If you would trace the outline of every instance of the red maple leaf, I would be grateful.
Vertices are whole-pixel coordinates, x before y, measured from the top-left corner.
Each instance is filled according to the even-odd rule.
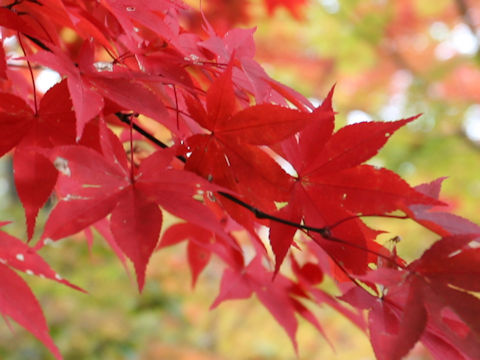
[[[362,281],[381,285],[376,296],[357,286],[347,291],[341,298],[355,307],[369,311],[369,332],[373,347],[378,359],[401,359],[407,354],[417,341],[421,341],[435,353],[443,347],[442,357],[450,359],[470,357],[475,358],[479,357],[480,332],[478,314],[480,307],[480,301],[466,291],[478,291],[479,285],[475,272],[474,262],[478,260],[479,252],[474,243],[479,235],[456,235],[443,238],[435,243],[417,260],[404,269],[381,268],[359,277]]]
[[[170,226],[164,234],[158,247],[159,249],[176,244],[184,240],[188,240],[187,251],[187,257],[192,276],[192,287],[194,287],[199,276],[210,260],[211,254],[215,254],[232,268],[239,269],[243,267],[243,256],[239,249],[241,248],[231,236],[227,238],[228,241],[201,227],[190,223],[182,223]]]
[[[34,335],[49,349],[56,359],[62,359],[61,354],[50,336],[45,318],[39,303],[25,281],[7,266],[0,264],[0,269],[1,289],[2,295],[0,295],[0,311],[2,315],[10,317]]]
[[[286,174],[270,155],[265,152],[259,145],[268,145],[276,143],[292,135],[304,126],[312,117],[311,113],[295,110],[272,104],[261,104],[236,112],[236,103],[232,78],[232,65],[231,62],[225,72],[215,80],[207,92],[206,101],[206,111],[200,102],[193,98],[187,98],[187,104],[190,115],[210,134],[196,134],[186,140],[191,154],[187,157],[186,168],[194,171],[211,181],[238,192],[260,208],[275,210],[273,200],[284,200],[289,186],[289,178]]]
[[[326,240],[317,234],[311,234],[337,261],[341,261],[350,272],[363,273],[368,269],[368,249],[382,251],[380,246],[372,240],[377,236],[353,215],[360,214],[384,214],[398,209],[407,210],[409,204],[442,204],[436,200],[416,191],[397,175],[389,170],[376,168],[362,163],[374,156],[396,130],[417,117],[387,123],[373,122],[360,123],[347,126],[334,133],[334,114],[331,101],[333,93],[333,87],[322,105],[313,112],[317,115],[296,137],[285,140],[282,144],[284,155],[296,172],[288,204],[278,212],[278,217],[298,223],[303,219],[307,225],[319,228],[331,226],[331,236]],[[276,269],[278,270],[292,242],[296,229],[283,224],[271,222],[270,240],[276,257]],[[344,218],[350,220],[343,223]]]
[[[165,77],[154,75],[148,75],[134,70],[126,71],[124,67],[109,63],[97,65],[107,67],[108,71],[97,70],[94,64],[95,47],[91,41],[85,41],[78,57],[78,64],[74,64],[71,59],[55,47],[50,51],[40,51],[28,57],[29,61],[35,62],[55,70],[67,77],[68,89],[70,93],[76,118],[76,127],[77,139],[81,138],[86,125],[99,114],[104,107],[106,99],[115,103],[123,110],[137,112],[158,120],[165,124],[171,129],[175,129],[176,125],[174,121],[167,122],[166,111],[160,100],[161,91],[156,88],[155,82],[165,81]],[[137,94],[132,98],[131,93]]]
[[[442,236],[462,234],[480,234],[480,226],[467,219],[463,218],[459,216],[442,210],[441,208],[430,205],[420,204],[412,204],[406,211],[410,217],[432,231]],[[442,183],[446,178],[440,178],[429,183],[420,185],[414,188],[418,191],[433,198],[438,199]]]
[[[288,289],[291,284],[289,280],[283,276],[277,278],[275,282],[271,282],[271,275],[264,267],[261,262],[261,256],[257,256],[241,271],[234,271],[230,269],[225,270],[222,277],[219,294],[210,308],[214,308],[225,300],[249,298],[254,293],[278,322],[285,329],[296,349],[297,345],[295,337],[298,325],[298,322],[295,316],[295,308],[293,305],[294,300],[288,293]]]
[[[169,168],[173,153],[159,150],[143,161],[133,177],[123,148],[115,135],[102,124],[100,130],[103,154],[87,147],[79,146],[69,146],[57,147],[50,152],[50,158],[61,174],[57,186],[57,192],[61,200],[53,210],[46,224],[42,238],[56,240],[75,233],[91,225],[111,213],[110,226],[118,246],[134,264],[137,275],[139,289],[143,289],[146,265],[157,244],[162,222],[162,214],[159,205],[171,213],[193,223],[204,225],[217,232],[223,232],[212,213],[193,197],[201,189],[217,190],[195,174]]]
[[[84,129],[87,123],[95,117],[102,109],[104,105],[103,97],[97,92],[82,78],[82,74],[79,68],[72,62],[70,58],[59,49],[51,48],[54,50],[48,51],[40,51],[35,54],[28,57],[29,61],[35,62],[57,71],[62,74],[67,76],[67,83],[76,117],[76,131],[77,139],[81,138]]]
[[[29,275],[33,275],[53,280],[71,287],[77,290],[83,291],[83,290],[64,279],[50,267],[42,257],[33,249],[20,240],[0,230],[0,277],[1,281],[0,290],[0,311],[2,314],[10,317],[38,338],[54,355],[57,359],[61,359],[60,352],[53,342],[49,334],[48,328],[41,308],[37,300],[24,280],[15,273],[12,268],[23,272]]]
[[[245,298],[255,294],[295,342],[299,314],[324,335],[323,328],[307,303],[327,304],[367,332],[378,359],[401,360],[419,340],[439,359],[480,359],[480,302],[475,294],[480,290],[478,264],[480,260],[478,225],[438,208],[441,179],[413,188],[396,174],[364,163],[377,153],[393,133],[416,117],[390,122],[371,122],[349,125],[335,132],[331,91],[321,106],[316,109],[304,96],[270,78],[255,60],[254,29],[235,29],[218,34],[204,18],[202,34],[190,32],[185,26],[186,7],[180,0],[156,1],[135,0],[71,1],[6,1],[0,8],[1,41],[0,54],[0,156],[13,150],[15,184],[26,213],[28,239],[34,234],[36,214],[55,188],[59,201],[51,213],[40,242],[33,248],[0,231],[0,276],[3,286],[0,296],[0,312],[12,318],[36,336],[59,358],[37,301],[15,270],[48,278],[76,288],[50,268],[37,252],[50,239],[56,240],[83,230],[92,242],[92,228],[100,232],[123,262],[127,257],[133,262],[140,291],[144,286],[146,267],[154,250],[186,240],[193,286],[215,254],[226,266],[214,306],[227,299]],[[378,233],[359,220],[363,215],[395,217],[396,210],[443,237],[410,264],[375,241]],[[46,93],[37,105],[34,82],[37,70],[43,66],[58,71],[64,80]],[[269,14],[282,6],[300,19],[304,0],[264,0]],[[26,66],[14,63],[12,53],[3,49],[4,41],[15,35],[27,60]],[[292,245],[304,252],[302,262],[290,255],[292,279],[278,272]],[[154,123],[142,118],[130,124],[131,129],[117,136],[105,124],[125,126],[137,113],[158,121],[148,132],[143,127]],[[333,277],[343,294],[339,300],[319,287],[327,276]],[[185,221],[166,230],[160,242],[164,210]],[[258,235],[268,228],[276,266],[271,270],[266,246]],[[133,147],[133,130],[156,144],[139,151]],[[120,140],[130,139],[130,160]],[[252,261],[246,261],[242,249],[253,249]],[[237,16],[244,16],[245,3],[238,2]],[[66,29],[73,29],[77,35],[67,41]],[[177,146],[170,150],[157,150],[173,142]],[[368,325],[362,319],[362,311],[368,312]]]
[[[49,148],[56,145],[74,143],[75,139],[75,119],[71,107],[71,103],[65,80],[50,89],[41,100],[37,115],[21,98],[8,94],[0,94],[0,129],[5,135],[0,141],[0,154],[4,154],[16,146],[13,159],[14,167],[14,176],[16,188],[25,210],[26,218],[28,239],[32,237],[35,224],[35,219],[39,210],[51,195],[57,178],[57,171],[51,163],[38,149],[43,148]]]

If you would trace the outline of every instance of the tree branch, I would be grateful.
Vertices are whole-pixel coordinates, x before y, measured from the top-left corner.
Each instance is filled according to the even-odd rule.
[[[344,240],[334,237],[331,233],[331,229],[345,222],[362,216],[356,215],[343,219],[332,225],[323,227],[314,227],[294,222],[280,218],[262,211],[261,210],[226,192],[219,191],[218,194],[224,198],[233,202],[251,212],[259,219],[266,219],[289,226],[294,227],[300,230],[312,232],[320,234],[324,239],[335,242],[340,243],[371,253],[388,261],[402,268],[405,267],[398,263],[395,260],[384,254]],[[139,125],[134,123],[131,118],[134,114],[115,113],[115,115],[123,122],[131,127],[151,141],[162,148],[168,148],[170,147],[149,133]],[[409,218],[407,216],[366,214],[365,216],[371,217],[376,216],[401,219]],[[188,160],[182,156],[177,156],[178,159],[184,163]],[[313,238],[314,242],[319,244],[317,240]]]
[[[294,222],[280,218],[262,211],[261,210],[226,192],[219,191],[218,194],[226,199],[231,201],[253,213],[256,218],[261,219],[266,219],[289,226],[294,227],[305,232],[309,231],[320,234],[325,239],[330,241],[337,242],[360,249],[358,245],[349,242],[332,236],[331,231],[332,228],[337,226],[344,222],[352,219],[362,217],[357,215],[346,218],[330,226],[320,227],[314,227]],[[115,115],[120,121],[126,124],[133,129],[156,145],[165,149],[170,147],[158,139],[132,120],[132,117],[138,116],[138,114],[132,113],[128,114],[120,112],[115,113]],[[371,249],[361,247],[362,250],[372,253],[401,267],[398,263],[387,256],[371,250]],[[37,39],[24,34],[26,36],[32,41],[46,51],[52,52],[53,51]],[[407,217],[402,216],[386,215],[364,215],[368,216],[392,217],[402,219]],[[176,158],[185,164],[187,160],[184,156],[178,155],[177,154]],[[177,111],[177,117],[180,112],[176,109],[171,109]],[[318,242],[314,239],[316,243]]]
[[[230,194],[220,191],[218,194],[246,209],[254,214],[257,219],[267,219],[303,230],[317,233],[327,239],[331,237],[330,229],[328,226],[320,228],[305,225],[280,218],[264,212],[257,208],[249,204]],[[131,114],[127,114],[120,112],[115,113],[115,115],[120,121],[132,127],[136,131],[156,145],[162,148],[169,148],[169,146],[158,139],[139,125],[133,122],[132,117],[139,116],[133,113]],[[51,52],[51,50],[37,39],[28,36],[29,39],[44,49]],[[183,156],[177,154],[176,158],[186,164],[187,159]],[[177,114],[178,116],[178,109]]]
[[[226,192],[219,191],[218,194],[227,199],[246,209],[254,214],[257,219],[267,219],[300,229],[317,233],[327,238],[330,236],[330,232],[329,227],[323,227],[321,228],[309,226],[283,219],[264,212],[257,208]],[[168,148],[170,147],[144,129],[139,125],[134,123],[131,118],[135,114],[126,114],[118,112],[115,114],[119,120],[128,125],[141,134],[156,145],[162,148]],[[187,159],[182,156],[176,156],[181,162],[186,163]]]

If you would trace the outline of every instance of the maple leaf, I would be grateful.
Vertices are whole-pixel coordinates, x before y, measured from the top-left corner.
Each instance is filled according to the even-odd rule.
[[[323,194],[328,194],[329,199],[333,199],[347,209],[355,213],[373,213],[380,214],[399,209],[406,209],[407,205],[420,203],[437,205],[441,203],[414,190],[396,174],[387,170],[361,164],[376,154],[393,132],[402,126],[418,117],[418,115],[410,118],[393,122],[384,123],[372,122],[354,124],[343,128],[330,137],[315,159],[303,168],[299,169],[299,177],[308,192],[315,198],[317,194],[320,198],[315,202],[320,205]]]
[[[299,133],[298,137],[289,139],[282,143],[282,149],[286,158],[294,167],[298,174],[291,186],[291,192],[287,205],[276,214],[281,218],[297,223],[304,219],[307,224],[314,224],[319,227],[335,223],[342,218],[348,217],[350,214],[333,201],[326,197],[318,205],[316,201],[319,195],[315,191],[309,192],[310,183],[302,179],[302,169],[307,166],[317,156],[318,152],[327,141],[333,132],[334,120],[334,115],[331,105],[331,100],[333,93],[333,88],[322,105],[312,112],[313,117],[304,130]],[[276,262],[275,268],[277,273],[292,242],[296,229],[280,223],[271,222],[270,242],[274,251]],[[354,248],[346,250],[345,246],[338,247],[334,244],[328,243],[321,243],[332,252],[354,272],[364,272],[367,264],[367,256],[365,252]],[[346,226],[341,226],[336,227],[334,235],[342,239],[346,239],[364,249],[366,248],[365,232],[361,229],[359,222],[354,220]],[[317,241],[323,241],[320,237]]]
[[[126,258],[122,251],[119,247],[115,240],[112,233],[108,222],[105,218],[92,225],[92,226],[106,241],[112,249],[121,262],[126,272],[129,273],[129,269],[127,263]],[[90,241],[93,242],[93,234]],[[44,242],[39,242],[39,244],[44,244]]]
[[[480,335],[478,323],[479,319],[478,313],[480,309],[480,301],[474,296],[467,292],[457,290],[441,282],[433,282],[426,290],[426,298],[425,305],[432,314],[431,319],[433,326],[443,337],[452,346],[465,358],[478,358],[480,355]]]
[[[26,35],[39,40],[47,44],[51,44],[51,40],[48,35],[43,31],[41,31],[41,26],[35,21],[26,17],[22,17],[18,14],[2,6],[0,9],[0,26],[7,28]]]
[[[238,68],[236,67],[232,69],[232,76],[237,86],[249,93],[254,94],[257,103],[275,103],[280,105],[287,106],[287,101],[291,102],[296,107],[304,110],[314,108],[311,104],[304,96],[290,88],[270,78],[263,68],[253,59],[255,54],[255,43],[253,37],[255,29],[233,29],[225,33],[224,37],[219,37],[209,25],[208,21],[204,19],[207,26],[207,31],[210,37],[198,44],[203,48],[206,49],[216,55],[218,63],[227,63],[233,59],[242,65]]]
[[[332,89],[324,103],[317,111],[323,111],[324,115],[318,117],[319,126],[319,141],[313,145],[308,137],[312,137],[312,129],[307,128],[301,132],[297,142],[293,139],[288,140],[290,144],[285,144],[287,158],[292,164],[297,172],[298,180],[312,196],[324,194],[328,194],[330,199],[334,198],[350,210],[354,212],[365,212],[382,213],[402,208],[411,203],[441,204],[441,203],[419,193],[412,189],[408,184],[395,174],[385,169],[379,169],[366,165],[360,165],[375,155],[397,129],[418,117],[416,116],[406,119],[393,122],[383,123],[374,122],[360,123],[347,126],[332,135],[334,117],[331,105]],[[313,150],[314,145],[316,149],[315,155],[308,161],[297,161]],[[367,196],[370,200],[365,203]],[[302,155],[295,154],[295,150]],[[369,180],[375,178],[374,182]]]
[[[148,200],[148,195],[132,186],[124,192],[113,210],[110,222],[112,232],[118,245],[127,256],[134,263],[139,290],[141,291],[144,285],[146,268],[148,261],[154,250],[157,244],[162,224],[162,214],[157,204]]]
[[[91,85],[96,87],[103,96],[117,104],[121,104],[121,109],[136,112],[157,120],[172,130],[176,129],[176,124],[169,118],[158,93],[160,92],[148,82],[153,78],[140,77],[139,79],[134,78],[136,74],[132,71],[128,72],[128,75],[121,71],[116,72],[116,67],[114,67],[114,71],[97,73],[93,72],[86,73],[84,77]],[[137,96],[130,96],[133,92]]]
[[[53,210],[45,226],[42,238],[56,240],[75,233],[95,223],[111,213],[110,226],[118,246],[135,265],[139,290],[143,289],[146,266],[157,244],[162,222],[162,214],[159,205],[171,213],[194,223],[205,225],[217,232],[223,232],[213,215],[193,197],[201,188],[213,190],[217,189],[194,174],[167,168],[174,154],[157,151],[142,162],[134,178],[132,178],[125,153],[117,137],[103,124],[100,128],[103,154],[83,146],[66,146],[54,148],[50,154],[50,159],[61,173],[57,185],[57,192],[61,200]]]
[[[213,234],[210,232],[197,226],[189,224],[178,224],[168,228],[168,229],[162,237],[158,248],[160,248],[176,244],[188,237],[189,239],[187,247],[187,254],[188,264],[190,267],[190,271],[192,274],[192,288],[194,288],[197,281],[198,277],[206,266],[207,266],[210,260],[211,252],[207,245],[209,244]]]
[[[168,1],[158,1],[154,2],[143,0],[138,0],[133,3],[127,0],[105,0],[104,5],[108,7],[115,16],[123,28],[126,34],[135,34],[135,23],[137,22],[145,26],[153,31],[158,35],[171,42],[175,37],[173,32],[163,19],[166,13],[182,8],[182,3],[176,0]]]
[[[345,127],[334,133],[334,113],[332,107],[333,87],[323,102],[312,114],[316,115],[308,126],[301,130],[298,136],[290,138],[282,142],[282,149],[286,160],[290,162],[296,172],[288,204],[278,213],[279,217],[298,223],[303,219],[307,225],[313,225],[318,228],[337,224],[332,230],[331,236],[326,240],[317,234],[311,234],[337,261],[341,261],[349,271],[356,273],[365,273],[369,260],[368,249],[379,249],[378,245],[372,241],[377,235],[352,216],[354,214],[383,214],[399,209],[406,210],[410,204],[441,204],[440,202],[416,191],[397,175],[385,169],[379,169],[362,163],[374,156],[395,131],[418,116],[393,122],[383,123],[370,122],[353,124]],[[277,272],[291,244],[295,231],[282,224],[271,222],[270,240],[276,257]],[[351,217],[347,224],[341,221]]]
[[[83,291],[83,290],[64,279],[49,266],[38,254],[35,249],[30,247],[20,240],[0,230],[0,263],[6,265],[30,275],[35,275],[43,278],[47,278],[61,283],[71,287],[77,290]]]
[[[467,219],[461,217],[457,215],[449,213],[431,205],[414,204],[409,206],[406,212],[408,213],[410,217],[425,227],[442,236],[465,234],[480,234],[480,227],[476,224]],[[440,178],[429,183],[418,185],[415,189],[420,192],[435,199],[439,199],[439,195],[442,183],[445,178]]]
[[[428,317],[422,294],[423,284],[422,280],[412,277],[408,278],[403,272],[391,269],[381,268],[360,277],[364,281],[381,284],[384,290],[375,297],[365,289],[360,287],[354,287],[348,290],[340,299],[349,303],[357,308],[368,310],[368,331],[376,357],[380,360],[401,360],[420,339],[426,330]]]
[[[24,280],[15,273],[11,268],[21,271],[27,274],[47,278],[71,287],[77,290],[84,291],[63,278],[51,268],[37,252],[17,238],[10,235],[0,230],[0,277],[1,281],[0,302],[0,312],[5,315],[9,316],[18,323],[38,338],[54,355],[58,359],[62,358],[58,349],[53,342],[49,334],[47,325],[41,308],[37,300]]]
[[[103,7],[99,4],[71,3],[66,4],[60,1],[52,0],[44,0],[41,6],[34,2],[29,1],[23,2],[15,2],[6,7],[1,8],[3,24],[2,25],[26,35],[39,46],[44,49],[51,48],[51,46],[58,46],[61,42],[61,37],[57,30],[60,28],[68,28],[73,30],[85,39],[92,38],[94,39],[111,52],[114,53],[114,49],[105,36],[108,32],[106,28],[90,14],[86,10],[87,6],[91,12]]]
[[[477,276],[478,270],[475,265],[480,259],[480,250],[475,247],[478,243],[479,234],[459,234],[450,236],[444,237],[436,242],[428,249],[424,253],[421,257],[410,265],[411,270],[419,272],[430,279],[452,285],[458,288],[474,291],[480,291],[480,282]]]
[[[323,281],[324,275],[320,267],[312,262],[307,262],[301,266],[299,264],[293,255],[290,256],[292,270],[298,279],[300,283],[305,283],[309,286],[315,285],[320,283]]]
[[[222,237],[216,237],[215,234],[197,225],[186,223],[181,223],[169,227],[163,235],[158,247],[159,249],[176,244],[187,239],[188,240],[187,251],[187,258],[192,276],[192,289],[195,285],[198,277],[208,264],[212,253],[218,256],[232,268],[239,268],[243,267],[243,256],[237,247],[232,247],[229,242],[222,241]]]
[[[2,93],[0,96],[0,107],[2,111],[0,114],[0,126],[2,126],[5,136],[2,137],[0,141],[0,154],[3,155],[19,143],[29,130],[33,121],[33,110],[20,98],[11,94]]]
[[[334,297],[330,295],[316,286],[322,282],[324,278],[324,274],[319,264],[311,262],[307,262],[300,266],[294,256],[290,254],[290,262],[292,270],[298,280],[296,286],[295,284],[297,296],[301,296],[318,304],[325,304],[331,307],[348,319],[360,329],[364,330],[365,326],[363,318],[359,312],[345,307]],[[329,341],[328,337],[320,324],[316,324],[316,319],[309,316],[303,316],[316,328],[329,343],[333,350],[333,346]]]
[[[211,306],[212,309],[216,307],[222,302],[226,300],[237,299],[247,299],[254,293],[272,315],[285,330],[290,338],[296,350],[297,344],[295,339],[298,323],[295,317],[295,308],[292,304],[293,300],[285,290],[288,288],[289,283],[287,279],[283,277],[278,277],[275,282],[271,282],[271,274],[267,272],[261,263],[261,257],[257,256],[240,272],[226,269],[223,274],[220,286],[220,291],[217,297]]]
[[[269,238],[272,249],[275,256],[275,274],[277,274],[284,259],[288,252],[293,241],[294,236],[297,231],[296,227],[286,225],[272,222],[270,226]],[[301,210],[296,206],[297,202],[291,196],[290,206],[286,206],[276,213],[276,216],[282,219],[287,219],[295,223],[300,223],[302,217]]]
[[[94,90],[92,86],[85,81],[79,68],[73,63],[71,59],[60,50],[52,47],[51,51],[42,50],[28,57],[29,60],[45,66],[67,76],[68,87],[71,97],[76,117],[76,127],[77,139],[81,138],[85,126],[91,120],[100,112],[104,105],[103,97]]]
[[[188,7],[180,1],[111,0],[71,2],[45,0],[9,2],[0,7],[1,42],[0,51],[0,123],[0,156],[14,149],[15,184],[26,214],[28,239],[33,236],[36,215],[56,185],[59,201],[48,220],[42,238],[35,249],[0,231],[0,275],[3,284],[0,311],[31,331],[59,358],[38,304],[30,290],[12,269],[49,278],[75,288],[57,275],[36,252],[48,242],[84,230],[92,242],[92,227],[101,233],[122,261],[127,257],[133,262],[140,291],[144,285],[146,268],[153,251],[186,240],[193,286],[214,254],[227,265],[214,306],[225,300],[256,295],[295,343],[298,313],[324,335],[320,322],[306,304],[329,305],[368,333],[378,359],[398,360],[407,355],[416,342],[422,341],[438,359],[480,359],[480,302],[474,293],[480,291],[478,238],[480,231],[476,224],[437,208],[441,180],[412,188],[395,173],[365,164],[386,142],[393,133],[416,117],[390,122],[372,122],[349,125],[335,132],[331,91],[321,106],[316,109],[304,96],[270,78],[255,60],[254,29],[235,29],[218,34],[204,18],[202,36],[188,30]],[[410,265],[374,241],[379,232],[369,228],[359,218],[361,214],[389,216],[396,209],[443,237]],[[131,148],[130,162],[120,141],[133,138],[131,132],[117,136],[105,126],[104,116],[111,126],[132,116],[126,114],[142,114],[157,121],[154,136],[143,130],[143,118],[130,125],[159,146],[167,146],[155,138],[156,134],[177,144],[176,149],[154,151],[148,158]],[[37,109],[35,87],[25,75],[35,78],[37,69],[31,63],[57,70],[66,79],[46,93]],[[310,239],[305,242],[305,262],[300,265],[292,255],[290,264],[296,282],[278,272],[292,245],[299,248],[302,243],[293,240],[299,227]],[[16,35],[26,56],[28,69],[10,62],[11,54],[5,54],[3,42]],[[264,0],[269,14],[281,6],[300,19],[305,0]],[[326,276],[333,277],[351,309],[318,287]],[[252,261],[245,265],[238,231],[247,230],[255,254]],[[270,272],[267,249],[256,234],[269,225],[269,238],[275,257],[275,270]],[[159,244],[164,210],[186,221],[166,230]],[[413,0],[393,8],[402,10],[401,18],[411,18]],[[234,1],[236,19],[245,15],[245,2]],[[368,326],[359,313],[362,309],[368,312]],[[227,16],[217,16],[216,24],[227,21]],[[288,174],[281,165],[292,166]],[[375,264],[377,271],[367,271]]]
[[[418,273],[425,277],[428,285],[424,291],[426,299],[425,304],[429,311],[436,314],[442,314],[446,308],[452,310],[456,315],[461,325],[467,325],[462,327],[453,326],[444,316],[431,316],[436,326],[442,329],[447,339],[463,352],[474,358],[480,356],[480,330],[479,321],[480,301],[468,291],[479,291],[480,283],[475,275],[478,271],[477,266],[480,256],[480,250],[478,246],[478,234],[460,234],[444,237],[436,242],[418,259],[409,265],[409,269]]]
[[[57,172],[48,159],[40,152],[38,148],[49,148],[55,145],[74,143],[75,125],[75,119],[71,108],[71,104],[65,80],[50,89],[41,99],[37,115],[22,99],[10,94],[0,94],[0,129],[6,136],[0,140],[0,155],[5,153],[16,146],[13,160],[15,185],[26,214],[27,232],[29,240],[33,234],[37,213],[52,193],[57,177]]]
[[[400,324],[397,337],[390,346],[390,348],[386,353],[385,359],[402,359],[413,347],[421,337],[426,327],[428,315],[424,304],[422,290],[422,284],[420,280],[415,279],[411,282],[405,305],[405,310],[403,316],[400,320]],[[376,326],[376,324],[372,324],[372,326]]]
[[[96,11],[100,12],[103,10],[103,6],[99,3],[89,3],[90,6],[88,10],[83,8],[81,4],[71,3],[62,4],[65,8],[65,12],[70,22],[70,27],[75,29],[75,30],[79,36],[85,39],[92,39],[101,45],[111,53],[115,54],[115,50],[108,38],[110,34],[109,27],[99,22],[92,13]],[[52,1],[57,5],[57,1]]]
[[[49,67],[67,76],[68,86],[73,103],[77,120],[77,139],[81,138],[85,125],[103,110],[107,113],[109,109],[104,108],[106,100],[113,102],[122,110],[136,112],[157,120],[172,130],[176,129],[176,123],[169,118],[161,100],[162,92],[155,83],[167,80],[164,76],[152,75],[130,69],[126,72],[124,67],[109,63],[105,65],[109,71],[102,71],[101,64],[94,62],[95,48],[92,41],[85,41],[80,51],[77,64],[63,54],[54,47],[53,52],[47,51],[40,51],[28,57],[28,59]],[[133,92],[137,96],[131,96]]]
[[[62,359],[62,356],[50,336],[46,322],[40,305],[28,286],[21,277],[4,265],[0,264],[1,291],[0,300],[0,311],[2,314],[10,317],[34,335],[49,349],[56,359]]]
[[[355,287],[347,291],[341,298],[356,307],[369,310],[369,333],[375,353],[379,359],[402,359],[418,340],[422,341],[430,348],[442,347],[450,359],[475,357],[479,356],[478,344],[480,343],[477,312],[480,307],[480,301],[468,293],[456,288],[452,288],[451,285],[469,288],[477,281],[458,281],[466,276],[463,269],[459,269],[457,277],[436,277],[436,269],[440,268],[438,261],[432,262],[437,255],[440,262],[450,262],[447,255],[459,248],[466,246],[476,237],[464,235],[443,238],[437,242],[418,259],[403,270],[380,268],[358,278],[364,281],[381,285],[378,298],[360,287]],[[441,254],[447,258],[443,260]]]
[[[298,324],[295,315],[296,313],[304,318],[314,326],[325,338],[329,342],[327,335],[314,315],[300,300],[309,300],[318,303],[325,303],[338,311],[348,318],[359,327],[363,328],[362,318],[355,312],[343,306],[333,297],[321,290],[314,287],[322,279],[318,267],[311,263],[307,263],[304,267],[293,266],[300,282],[296,283],[280,274],[272,282],[272,273],[268,272],[262,264],[262,255],[257,254],[248,265],[239,269],[226,268],[221,281],[219,294],[210,307],[214,308],[226,300],[250,298],[254,293],[272,315],[283,328],[289,336],[296,351],[297,345],[295,338]],[[307,276],[314,274],[313,279]]]
[[[206,101],[206,109],[197,101],[192,98],[187,98],[187,106],[192,117],[211,134],[195,134],[186,140],[191,154],[187,159],[186,168],[194,171],[208,179],[227,188],[237,191],[256,204],[261,208],[274,208],[273,200],[283,200],[289,179],[279,165],[265,152],[257,146],[274,144],[292,135],[305,125],[312,115],[309,113],[269,104],[263,104],[252,106],[235,113],[236,106],[232,78],[232,63],[226,71],[215,80],[207,92]]]

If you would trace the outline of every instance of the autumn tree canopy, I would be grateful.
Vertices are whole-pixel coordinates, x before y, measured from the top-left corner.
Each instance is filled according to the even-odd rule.
[[[324,335],[324,329],[311,307],[328,306],[339,312],[367,334],[378,359],[402,359],[419,341],[438,359],[480,359],[480,302],[474,293],[479,291],[480,226],[449,212],[440,194],[443,177],[413,187],[396,172],[369,162],[397,131],[421,118],[421,114],[407,114],[394,121],[366,121],[339,126],[335,122],[335,86],[324,84],[319,105],[268,75],[255,56],[254,29],[230,28],[233,24],[248,21],[249,15],[245,1],[210,1],[201,12],[178,0],[144,1],[137,0],[27,1],[0,1],[0,135],[0,154],[12,157],[15,186],[25,214],[25,238],[8,235],[8,219],[3,219],[0,235],[0,311],[36,336],[58,360],[63,358],[49,332],[41,307],[26,282],[16,272],[44,277],[81,291],[89,291],[62,278],[41,256],[47,245],[81,232],[91,241],[93,231],[100,234],[126,267],[132,264],[140,293],[148,279],[145,271],[154,252],[187,241],[187,259],[193,286],[213,257],[223,262],[223,273],[212,309],[231,299],[247,299],[254,294],[288,335],[296,351],[298,319],[303,318]],[[393,19],[384,29],[389,38],[382,49],[390,60],[374,70],[388,78],[398,66],[419,72],[422,62],[405,58],[402,46],[410,44],[403,22],[424,26],[409,11],[412,1],[395,2]],[[409,220],[434,233],[438,240],[414,261],[398,255],[396,234],[385,244],[376,239],[390,229],[373,227],[367,220],[373,218],[388,218],[400,222]],[[263,5],[270,15],[282,7],[300,22],[305,15],[306,1],[265,1]],[[39,74],[47,68],[58,73],[61,79],[45,92],[37,88]],[[43,228],[37,225],[37,215],[49,200],[55,203]],[[330,294],[320,286],[327,278],[334,281],[341,294]],[[166,228],[165,217],[174,216],[178,221]],[[465,8],[457,12],[473,27]],[[334,64],[325,59],[324,76]],[[358,17],[360,23],[371,9],[367,7]],[[366,41],[379,41],[364,33]],[[374,77],[365,71],[363,81]]]

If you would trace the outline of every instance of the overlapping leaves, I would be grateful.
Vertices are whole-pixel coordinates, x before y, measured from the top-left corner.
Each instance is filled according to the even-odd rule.
[[[218,232],[223,231],[215,222],[215,218],[212,213],[193,197],[201,189],[216,189],[195,175],[169,168],[173,153],[160,150],[145,159],[137,170],[129,168],[124,150],[116,136],[103,124],[100,129],[100,135],[102,142],[102,154],[88,147],[76,146],[57,147],[50,152],[50,159],[61,173],[57,186],[57,191],[60,201],[53,210],[45,226],[42,238],[56,240],[78,232],[100,220],[111,213],[110,226],[118,246],[134,262],[139,289],[143,289],[146,266],[157,244],[162,224],[162,214],[159,205],[173,214],[194,223],[209,227]]]
[[[368,333],[378,359],[402,359],[418,340],[423,342],[437,358],[479,358],[480,304],[472,292],[478,292],[478,225],[436,209],[441,180],[413,188],[392,171],[367,165],[393,133],[417,117],[390,122],[369,122],[350,125],[334,132],[333,89],[316,109],[305,98],[271,79],[254,59],[253,30],[233,30],[219,36],[205,19],[205,37],[184,30],[179,14],[184,5],[176,1],[141,2],[84,0],[76,3],[59,1],[16,2],[0,9],[0,22],[7,34],[29,43],[22,47],[28,64],[52,68],[66,78],[42,96],[40,103],[17,90],[26,86],[9,70],[6,51],[0,52],[0,78],[6,90],[0,94],[0,156],[14,149],[15,184],[26,213],[28,239],[33,238],[36,214],[54,191],[57,201],[47,220],[38,248],[50,240],[58,240],[93,226],[101,228],[118,255],[132,260],[140,291],[144,285],[147,265],[154,251],[187,240],[187,257],[194,285],[214,254],[226,265],[213,307],[226,300],[245,298],[255,294],[296,344],[297,314],[305,319],[326,336],[324,329],[305,303],[328,304]],[[30,330],[60,359],[36,299],[14,269],[42,276],[75,287],[57,275],[34,250],[15,238],[0,232],[0,276],[3,280],[2,291],[13,295],[0,297],[0,311]],[[378,232],[360,221],[362,215],[386,216],[397,210],[443,237],[417,260],[409,264],[375,241]],[[106,127],[115,117],[154,141],[154,147],[145,146],[148,156],[136,156],[132,133]],[[337,299],[317,287],[327,275],[335,278],[344,295]],[[267,1],[270,10],[286,5],[295,15],[303,1]],[[165,211],[181,219],[160,237]],[[270,264],[267,245],[258,235],[266,225],[276,264]],[[145,118],[154,119],[152,127],[165,138],[164,143],[141,127]],[[66,44],[60,34],[67,28],[76,30],[78,43]],[[294,279],[280,273],[282,262],[290,263]],[[288,255],[292,246],[303,250],[303,256]],[[362,310],[369,314],[366,324],[362,316]],[[168,142],[173,149],[158,149]],[[353,306],[353,310],[342,305],[341,300]],[[119,139],[130,141],[126,146]],[[133,120],[138,114],[142,121]]]

